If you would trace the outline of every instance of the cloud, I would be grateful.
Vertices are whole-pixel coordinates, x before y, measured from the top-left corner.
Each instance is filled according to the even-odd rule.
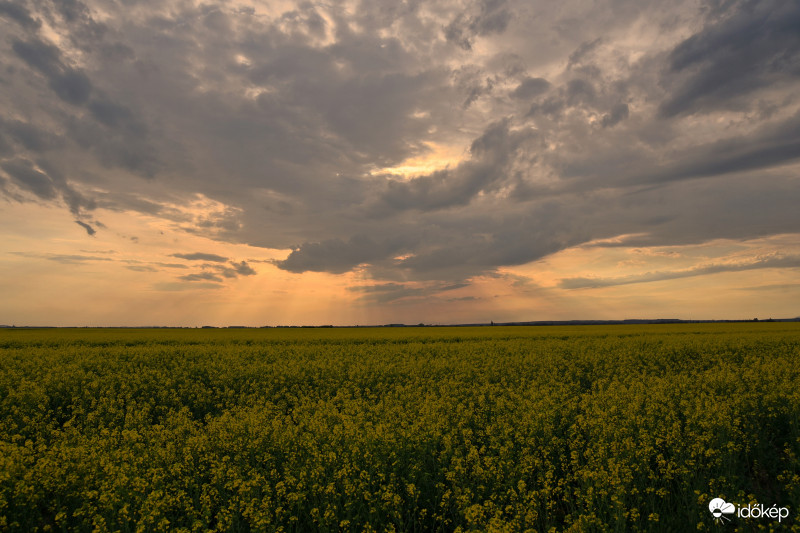
[[[457,287],[452,286],[448,287],[440,283],[429,284],[409,283],[382,283],[384,284],[351,286],[347,288],[348,291],[360,293],[360,300],[372,304],[388,304],[403,301],[435,298],[438,294],[456,288],[460,288],[461,284]]]
[[[89,236],[93,236],[96,234],[96,230],[91,226],[81,221],[74,221],[79,225],[84,228]]]
[[[601,44],[602,44],[603,38],[599,37],[592,40],[583,42],[569,55],[567,69],[571,69],[575,66],[583,62],[586,57],[591,55],[594,50]]]
[[[78,264],[90,262],[101,261],[103,262],[114,261],[114,259],[106,257],[93,256],[76,254],[62,254],[48,253],[26,252],[9,252],[12,254],[30,258],[43,259],[64,264]]]
[[[241,261],[238,263],[231,261],[232,267],[235,273],[242,276],[246,276],[255,275],[256,271],[248,265],[246,261]]]
[[[672,170],[661,175],[665,178],[676,178],[719,175],[728,173],[767,168],[797,160],[800,156],[800,112],[783,121],[760,128],[746,137],[735,137],[721,140],[686,151],[680,162],[675,164]]]
[[[244,261],[238,263],[231,261],[230,263],[231,267],[218,265],[209,266],[226,278],[236,278],[240,276],[248,276],[255,275],[257,272]]]
[[[526,77],[516,88],[511,94],[513,97],[521,99],[530,99],[540,95],[547,91],[552,86],[545,78],[538,78]]]
[[[41,200],[52,201],[60,197],[67,205],[73,215],[78,215],[83,211],[95,209],[96,205],[94,201],[86,198],[72,187],[58,169],[53,166],[46,158],[38,158],[35,163],[27,159],[15,158],[0,162],[0,167],[12,178],[12,182],[18,187],[32,193]]]
[[[347,290],[353,292],[369,293],[384,292],[395,291],[405,289],[405,285],[397,283],[384,283],[386,284],[370,285],[363,285],[353,286],[347,287]]]
[[[197,281],[210,281],[220,283],[223,281],[221,277],[211,272],[199,272],[201,273],[196,273],[184,275],[179,277],[179,279],[192,282]]]
[[[7,1],[0,1],[0,16],[13,20],[26,29],[35,29],[41,27],[41,22],[38,20],[33,18],[27,8],[19,3]]]
[[[145,265],[129,265],[125,267],[131,271],[140,272],[156,272],[159,270],[151,266]]]
[[[800,268],[800,256],[769,256],[742,262],[719,263],[699,266],[683,270],[650,272],[642,274],[615,278],[591,278],[581,277],[567,278],[560,281],[559,287],[567,289],[602,288],[623,285],[661,281],[714,274],[725,272],[737,272],[768,268]]]
[[[480,300],[480,298],[473,296],[464,296],[462,297],[450,298],[446,301],[453,302],[467,302]]]
[[[199,252],[193,253],[181,253],[171,254],[171,257],[175,257],[193,261],[205,261],[220,262],[224,262],[228,261],[228,258],[219,255]]]
[[[0,125],[9,135],[13,139],[19,143],[25,148],[33,152],[42,152],[63,146],[63,140],[58,136],[50,132],[41,129],[31,123],[18,120],[13,120],[6,122],[0,118]]]
[[[15,54],[26,63],[40,72],[48,76],[56,76],[61,66],[59,49],[54,45],[46,43],[39,39],[33,39],[26,41],[15,39],[12,44],[12,49]]]
[[[80,70],[64,65],[61,59],[60,49],[38,39],[32,39],[28,41],[15,40],[12,45],[12,49],[20,59],[46,76],[50,87],[60,99],[70,104],[79,105],[87,101],[92,90],[92,84],[87,75]]]
[[[447,41],[456,44],[465,50],[471,50],[476,37],[502,33],[506,30],[513,17],[512,13],[505,0],[481,0],[460,13],[445,27],[445,34]]]
[[[223,288],[223,284],[212,282],[204,282],[196,281],[192,283],[172,282],[161,282],[153,284],[153,290],[170,292],[203,289],[219,289]]]
[[[0,167],[11,177],[13,182],[20,187],[33,193],[38,197],[44,200],[53,200],[56,196],[56,189],[52,180],[46,174],[35,168],[31,161],[17,159],[0,163]]]
[[[174,268],[185,269],[189,268],[188,266],[183,264],[171,263],[155,262],[156,265],[159,266],[167,268]]]
[[[698,32],[679,44],[671,52],[666,76],[675,87],[671,95],[661,104],[660,111],[663,116],[670,117],[682,114],[704,113],[710,110],[729,107],[739,108],[748,106],[741,99],[766,86],[789,83],[800,75],[800,4],[778,0],[729,2],[727,8],[714,13],[714,18]]]
[[[625,103],[619,103],[612,108],[609,113],[604,115],[601,121],[602,127],[613,127],[629,116],[629,106]]]
[[[470,150],[471,158],[456,167],[406,181],[388,181],[385,190],[371,209],[375,212],[385,214],[390,210],[434,210],[468,204],[478,193],[495,190],[501,183],[509,178],[509,166],[515,153],[523,144],[535,142],[538,134],[532,129],[511,130],[509,120],[505,119],[489,125],[481,136],[473,141]]]
[[[380,284],[453,285],[507,266],[523,264],[582,243],[638,233],[632,244],[650,246],[800,232],[797,214],[800,141],[797,3],[769,0],[708,3],[605,0],[593,3],[530,3],[508,0],[426,4],[378,1],[347,10],[325,3],[269,4],[245,9],[231,4],[138,3],[136,10],[103,0],[95,3],[0,2],[0,16],[9,21],[0,51],[4,65],[0,103],[0,194],[11,200],[61,206],[89,226],[97,229],[96,210],[143,214],[188,233],[228,243],[291,251],[274,265],[287,271],[343,273],[357,269]],[[173,254],[216,282],[254,274],[251,264],[214,254]],[[392,170],[406,166],[422,169],[402,176]]]
[[[308,271],[323,271],[335,273],[342,273],[351,270],[361,264],[380,260],[403,250],[404,240],[400,239],[387,240],[383,242],[375,242],[372,238],[362,235],[356,235],[348,240],[334,239],[321,242],[306,243],[294,249],[285,260],[275,260],[275,265],[284,270],[296,273],[300,273]]]
[[[251,276],[257,273],[246,261],[230,261],[226,258],[214,254],[198,253],[190,254],[172,254],[172,256],[192,260],[198,260],[213,261],[214,263],[202,265],[202,271],[180,276],[177,279],[190,282],[207,281],[221,283],[226,279],[235,279],[242,276]],[[227,265],[217,263],[229,261]],[[164,265],[167,266],[180,266],[178,265]]]

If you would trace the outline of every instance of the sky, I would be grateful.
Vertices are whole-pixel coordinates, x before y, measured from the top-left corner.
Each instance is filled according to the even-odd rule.
[[[66,326],[333,325],[646,318],[721,319],[784,318],[800,316],[800,5],[796,0],[498,0],[232,1],[221,3],[166,0],[0,0],[0,324]]]

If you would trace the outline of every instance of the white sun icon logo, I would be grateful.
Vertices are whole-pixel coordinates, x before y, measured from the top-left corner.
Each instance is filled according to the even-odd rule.
[[[714,517],[715,521],[725,520],[730,521],[730,519],[723,515],[729,515],[735,513],[735,505],[727,502],[720,498],[714,498],[709,503],[709,509]]]

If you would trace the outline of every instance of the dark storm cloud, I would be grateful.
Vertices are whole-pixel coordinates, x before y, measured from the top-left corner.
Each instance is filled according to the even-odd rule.
[[[26,63],[40,72],[48,76],[55,76],[61,68],[60,55],[59,49],[55,46],[44,42],[38,39],[31,39],[30,41],[14,40],[12,44],[12,49],[15,54]]]
[[[444,29],[447,40],[466,50],[471,50],[475,38],[479,36],[487,36],[504,32],[508,26],[513,16],[506,0],[481,0],[456,16]]]
[[[368,236],[356,235],[348,240],[334,239],[321,242],[312,242],[306,243],[293,250],[285,260],[275,261],[277,267],[291,272],[300,273],[307,271],[325,271],[335,273],[341,273],[346,272],[363,263],[369,263],[383,260],[402,251],[407,245],[406,239],[400,238],[390,239],[377,242]]]
[[[94,209],[95,205],[93,201],[86,198],[70,186],[63,174],[45,158],[39,158],[35,164],[29,160],[21,158],[17,158],[1,162],[0,167],[12,178],[12,182],[20,188],[33,193],[41,200],[50,201],[55,200],[60,197],[74,215],[78,215],[85,211]]]
[[[628,118],[629,114],[629,106],[625,103],[621,103],[614,106],[609,113],[603,116],[601,123],[604,127],[612,127],[614,126],[623,120]]]
[[[76,105],[82,104],[87,101],[92,90],[92,85],[87,75],[80,70],[62,64],[60,50],[55,46],[45,43],[38,39],[32,39],[28,41],[15,40],[12,45],[12,49],[23,61],[43,74],[48,78],[50,88],[65,102]]]
[[[773,0],[709,3],[606,0],[586,4],[520,1],[324,3],[244,8],[223,4],[137,2],[135,9],[108,0],[52,4],[40,2],[0,3],[0,16],[9,21],[0,50],[5,69],[0,75],[0,142],[1,194],[14,200],[66,205],[76,219],[97,229],[92,210],[132,211],[163,219],[190,233],[224,241],[289,251],[276,265],[289,272],[366,270],[369,277],[411,297],[409,282],[445,287],[504,266],[524,264],[580,243],[638,233],[640,246],[702,242],[800,232],[798,166],[800,149],[798,3]],[[181,281],[221,281],[254,274],[248,263],[201,252],[176,256],[200,271]],[[394,170],[430,156],[435,170],[400,176]],[[448,164],[436,160],[438,148],[465,156]]]
[[[800,158],[800,113],[788,118],[788,119],[762,127],[746,136],[738,136],[687,149],[671,167],[653,175],[651,180],[659,181],[703,177],[710,177],[751,170],[766,169],[795,161]]]
[[[82,72],[76,69],[68,68],[62,72],[51,77],[50,82],[50,86],[57,95],[64,101],[71,104],[78,105],[85,103],[87,101],[92,90],[92,85],[88,77]]]
[[[47,174],[61,194],[61,198],[67,205],[71,213],[77,216],[95,209],[96,205],[95,201],[86,197],[75,189],[68,181],[57,165],[50,160],[44,157],[39,157],[36,161],[37,166]],[[95,221],[96,225],[101,226],[100,221]]]
[[[40,27],[41,23],[39,20],[33,18],[27,8],[19,3],[7,1],[0,1],[0,16],[13,20],[22,26],[27,29],[35,29]]]
[[[42,152],[50,149],[57,148],[63,145],[63,139],[52,133],[42,129],[31,123],[18,120],[3,121],[0,117],[0,131],[5,130],[9,136],[22,145],[24,148],[33,152]]]
[[[749,105],[740,99],[763,87],[790,82],[800,77],[800,2],[781,0],[727,2],[729,7],[720,12],[699,32],[678,45],[670,54],[668,68],[668,83],[676,88],[662,104],[660,110],[663,116],[669,117],[681,114],[701,113],[713,109],[730,107],[745,108]]]
[[[537,78],[527,77],[519,84],[515,90],[511,93],[513,97],[521,99],[529,99],[545,92],[550,88],[551,84],[544,78]]]
[[[88,108],[94,118],[99,122],[111,128],[122,127],[142,131],[143,127],[135,118],[130,110],[124,106],[105,99],[96,99],[89,103]]]
[[[567,68],[569,69],[583,62],[583,60],[593,52],[602,42],[603,38],[597,38],[590,41],[583,42],[576,50],[569,55]]]
[[[14,40],[11,47],[16,56],[47,79],[49,88],[65,103],[79,107],[87,106],[90,115],[96,122],[91,122],[79,116],[69,116],[63,126],[69,133],[69,137],[81,147],[95,152],[104,165],[120,167],[147,177],[153,177],[160,166],[153,145],[148,142],[146,125],[127,106],[113,101],[104,95],[91,98],[96,92],[94,85],[85,71],[68,64],[59,48],[36,37]],[[85,12],[85,8],[68,8],[69,13]],[[82,35],[72,35],[77,39],[87,39]]]
[[[224,262],[228,261],[228,258],[214,254],[198,252],[194,253],[190,253],[186,254],[181,253],[171,254],[171,257],[175,257],[195,261],[199,260],[201,261]]]
[[[0,163],[0,167],[11,177],[13,182],[20,187],[33,193],[38,197],[45,200],[53,200],[56,196],[56,189],[53,182],[50,177],[35,168],[33,164],[27,160],[16,159]]]
[[[0,156],[4,156],[9,155],[13,153],[13,147],[10,140],[4,135],[0,132]]]

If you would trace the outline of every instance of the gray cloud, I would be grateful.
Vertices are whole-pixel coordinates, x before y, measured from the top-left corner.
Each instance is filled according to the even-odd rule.
[[[256,271],[248,265],[246,261],[242,261],[238,263],[231,261],[230,263],[231,267],[218,265],[214,265],[210,267],[215,270],[221,275],[226,278],[236,278],[240,276],[248,276],[255,275]]]
[[[92,90],[92,85],[89,79],[83,72],[70,68],[66,68],[63,72],[53,76],[50,80],[50,86],[53,90],[61,99],[70,104],[79,105],[87,101]]]
[[[0,164],[2,168],[12,179],[14,183],[24,189],[33,193],[38,197],[45,200],[50,200],[56,198],[56,189],[53,182],[50,177],[35,168],[31,162],[26,160],[15,159],[10,161],[5,161]]]
[[[426,211],[468,204],[479,192],[493,190],[510,177],[508,167],[514,154],[522,145],[536,140],[537,136],[533,129],[510,131],[510,120],[502,120],[489,126],[483,134],[473,142],[470,150],[471,158],[454,169],[437,172],[431,175],[404,181],[389,181],[373,209],[384,214],[389,210],[404,210],[413,209]]]
[[[199,273],[189,274],[179,277],[180,280],[193,282],[198,281],[209,281],[213,282],[222,283],[223,279],[219,276],[211,272],[201,272]]]
[[[12,120],[7,122],[0,120],[0,127],[7,132],[9,136],[22,145],[24,148],[33,152],[41,152],[62,146],[64,142],[60,137],[42,129],[30,123],[17,120]]]
[[[551,85],[545,78],[537,78],[527,77],[517,86],[515,90],[511,93],[513,97],[521,99],[529,99],[541,95],[549,89]]]
[[[185,269],[189,266],[182,264],[157,262],[153,264],[155,264],[162,267],[169,268],[174,268]]]
[[[412,299],[427,298],[434,297],[447,291],[465,287],[470,285],[467,283],[460,283],[447,285],[442,283],[424,284],[390,283],[384,283],[375,285],[361,285],[348,287],[346,290],[362,294],[359,299],[365,302],[376,304],[385,304]],[[460,300],[472,299],[471,296],[457,299]],[[445,301],[451,301],[456,300],[455,298],[449,298]]]
[[[624,103],[621,103],[614,106],[609,113],[603,116],[601,123],[604,127],[612,127],[628,117],[629,115],[629,109],[628,105]]]
[[[800,158],[800,113],[778,123],[772,123],[756,130],[748,135],[721,139],[715,142],[687,149],[670,167],[654,174],[652,179],[657,181],[722,175],[731,173],[768,168],[792,162]]]
[[[326,271],[336,273],[342,273],[350,270],[362,263],[368,263],[382,260],[403,250],[406,242],[402,239],[393,239],[377,242],[371,238],[363,235],[357,235],[346,241],[338,239],[316,242],[306,243],[293,250],[285,260],[275,261],[277,267],[291,272],[300,273],[307,271]]]
[[[69,185],[65,177],[48,160],[41,158],[37,160],[36,164],[26,159],[17,158],[0,162],[0,167],[12,178],[12,182],[20,188],[33,193],[41,200],[52,201],[60,197],[67,205],[74,215],[80,215],[82,211],[95,209],[96,205],[92,200],[86,198]]]
[[[156,272],[159,270],[151,266],[145,265],[129,265],[125,267],[131,271],[140,272]]]
[[[185,281],[195,282],[200,281],[209,281],[222,283],[224,279],[233,279],[243,276],[251,276],[257,273],[246,261],[230,261],[226,258],[215,254],[203,253],[180,254],[171,254],[171,257],[176,257],[193,261],[209,261],[213,262],[202,265],[202,271],[181,276],[178,279]],[[185,265],[176,265],[157,263],[164,266],[175,267],[185,267]],[[228,262],[228,264],[218,264]]]
[[[255,275],[256,271],[248,265],[246,261],[241,261],[237,263],[233,261],[231,263],[233,269],[236,274],[242,276],[246,276]]]
[[[194,281],[193,283],[171,282],[161,282],[153,285],[153,289],[159,291],[165,291],[170,292],[203,289],[220,289],[224,287],[221,283],[211,282],[206,282]]]
[[[405,288],[405,285],[397,283],[384,283],[386,284],[370,285],[365,285],[353,286],[347,287],[347,290],[353,292],[369,293],[393,291]]]
[[[603,39],[601,38],[596,38],[590,41],[586,41],[582,43],[569,55],[567,68],[570,69],[577,65],[582,63],[587,56],[590,56],[595,49],[602,43]]]
[[[9,252],[15,255],[32,258],[40,259],[44,259],[64,264],[79,264],[100,261],[105,262],[114,261],[114,259],[108,257],[74,254],[60,254],[46,253],[24,252]]]
[[[466,50],[471,50],[476,36],[487,36],[504,32],[513,18],[511,11],[506,0],[481,0],[456,16],[445,28],[446,39]]]
[[[46,43],[38,39],[33,39],[29,41],[14,40],[11,47],[14,53],[27,64],[42,73],[48,76],[56,76],[61,67],[60,56],[60,51],[56,46]]]
[[[93,236],[96,234],[96,230],[90,225],[81,221],[75,221],[76,223],[77,224],[84,228],[89,236]]]
[[[644,274],[613,278],[587,278],[581,277],[567,278],[560,281],[559,286],[566,289],[601,288],[622,285],[669,280],[728,272],[738,272],[750,270],[769,268],[800,268],[800,256],[774,256],[754,259],[747,262],[714,264],[695,267],[683,270],[650,272]]]
[[[13,42],[12,48],[19,58],[43,74],[48,78],[50,87],[60,99],[70,104],[79,105],[86,102],[92,90],[92,83],[83,71],[64,65],[61,59],[61,54],[59,49],[38,39],[27,41],[17,40]]]
[[[41,22],[38,20],[33,18],[26,7],[16,2],[2,1],[0,4],[0,15],[16,22],[26,29],[35,29],[41,27]]]
[[[214,254],[198,252],[185,254],[181,253],[171,254],[171,257],[175,257],[194,261],[198,261],[227,262],[228,258]]]
[[[605,0],[591,4],[489,0],[463,3],[370,2],[352,11],[325,3],[244,9],[225,4],[138,3],[135,10],[107,0],[91,3],[0,2],[0,15],[10,21],[0,51],[6,69],[0,75],[0,162],[3,197],[66,206],[77,220],[97,229],[96,210],[133,211],[160,218],[188,232],[228,242],[291,250],[276,266],[291,272],[318,271],[342,273],[359,267],[383,285],[417,283],[445,286],[504,267],[536,260],[570,246],[623,234],[640,234],[637,245],[680,244],[800,232],[798,155],[800,151],[797,4],[772,0],[710,3]],[[250,264],[211,254],[174,255],[200,270],[193,284],[254,274]],[[462,161],[403,178],[387,170],[436,153],[439,147],[466,154]],[[44,21],[60,38],[52,42],[38,21]],[[214,208],[195,209],[199,198],[207,199]]]
[[[728,2],[726,9],[714,11],[714,19],[699,32],[678,45],[670,54],[668,77],[676,77],[674,91],[661,105],[660,110],[663,116],[698,113],[731,106],[746,107],[740,99],[766,86],[789,82],[800,76],[800,4],[779,0]]]

